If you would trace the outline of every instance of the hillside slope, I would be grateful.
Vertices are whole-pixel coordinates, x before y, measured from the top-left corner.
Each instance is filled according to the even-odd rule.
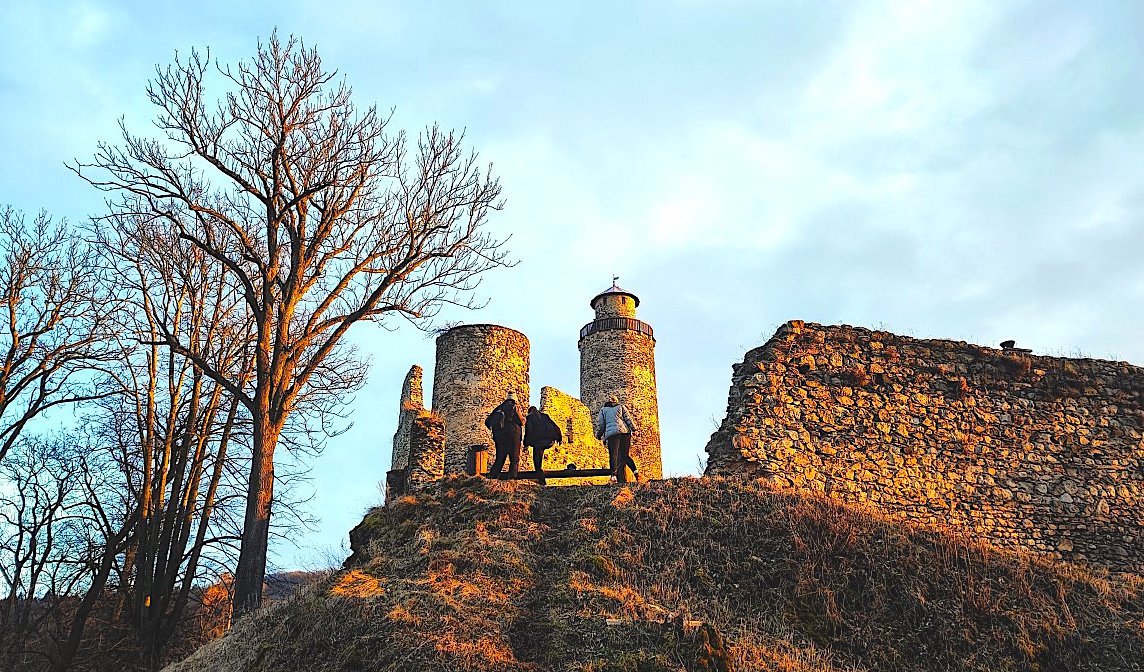
[[[261,670],[461,670],[639,672],[674,670],[1139,670],[1144,663],[1144,581],[1137,577],[1101,578],[1076,567],[994,549],[960,538],[909,527],[825,500],[777,492],[759,480],[677,479],[625,488],[610,486],[541,489],[529,483],[492,483],[476,478],[453,478],[417,496],[371,511],[351,535],[354,552],[345,569],[286,602],[237,623],[230,634],[167,669],[171,672]]]

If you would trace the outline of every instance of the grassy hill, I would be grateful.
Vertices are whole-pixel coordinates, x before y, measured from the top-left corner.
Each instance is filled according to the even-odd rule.
[[[822,670],[1144,670],[1144,579],[1134,576],[1111,577],[1022,554],[999,551],[960,536],[901,526],[871,512],[772,490],[762,482],[713,479],[678,479],[629,487],[607,486],[541,489],[530,483],[492,483],[476,478],[453,478],[426,492],[371,511],[351,534],[353,553],[344,570],[239,623],[229,634],[168,669],[172,672],[209,671],[503,670],[508,671],[656,672],[668,670]]]

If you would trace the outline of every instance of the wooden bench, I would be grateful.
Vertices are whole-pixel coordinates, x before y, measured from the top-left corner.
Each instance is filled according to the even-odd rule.
[[[611,470],[606,468],[588,469],[565,469],[560,470],[546,471],[543,472],[545,479],[564,478],[597,477],[606,477],[611,475]],[[530,470],[531,471],[519,471],[513,480],[538,480],[539,476],[537,472]],[[507,463],[502,471],[500,477],[505,480],[512,480],[509,477]]]
[[[487,476],[490,464],[488,458],[490,451],[488,446],[483,444],[475,444],[467,448],[466,472],[470,475],[483,475]],[[611,476],[611,470],[607,468],[585,469],[575,468],[575,465],[568,465],[573,468],[543,471],[545,479],[599,477],[606,477]],[[508,475],[508,464],[505,464],[500,475],[502,480],[538,480],[539,476],[535,470],[519,471],[515,477],[510,479]],[[635,481],[630,471],[626,471],[629,481]]]

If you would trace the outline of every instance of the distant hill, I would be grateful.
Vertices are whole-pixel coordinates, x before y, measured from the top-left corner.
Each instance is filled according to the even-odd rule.
[[[264,583],[263,602],[285,600],[302,588],[327,575],[329,571],[312,571],[295,570],[278,572],[267,575]]]
[[[347,568],[236,624],[230,633],[167,669],[171,672],[418,670],[465,670],[622,672],[783,670],[788,672],[854,670],[1140,670],[1144,664],[1144,579],[1133,575],[1111,576],[1017,552],[997,550],[962,537],[909,526],[819,498],[776,491],[760,480],[676,479],[630,487],[604,486],[541,489],[529,483],[492,483],[476,478],[452,478],[392,506],[372,510],[351,534],[353,554]]]

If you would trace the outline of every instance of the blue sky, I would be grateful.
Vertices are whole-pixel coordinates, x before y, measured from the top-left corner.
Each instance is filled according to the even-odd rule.
[[[116,140],[118,118],[140,133],[153,119],[143,89],[155,66],[195,46],[229,62],[248,57],[273,28],[303,37],[353,86],[357,103],[395,109],[394,123],[413,132],[430,122],[467,130],[468,142],[501,175],[507,206],[490,224],[510,240],[517,267],[490,273],[480,291],[490,304],[477,314],[444,313],[441,319],[500,323],[523,331],[531,338],[533,396],[543,384],[578,393],[577,330],[593,317],[587,303],[614,275],[641,298],[640,316],[655,327],[665,473],[695,473],[708,436],[724,413],[731,365],[788,319],[878,327],[913,336],[950,338],[992,345],[1010,337],[1037,352],[1144,361],[1144,40],[1144,4],[1137,2],[753,2],[722,0],[639,2],[131,2],[3,0],[0,78],[0,202],[79,221],[101,210],[102,197],[63,168],[64,160],[89,158],[99,140]],[[402,377],[413,362],[432,367],[433,340],[410,327],[391,334],[363,324],[352,339],[373,357],[370,381],[352,402],[354,428],[331,442],[314,466],[314,506],[321,528],[297,548],[279,548],[280,566],[315,565],[381,496]]]

